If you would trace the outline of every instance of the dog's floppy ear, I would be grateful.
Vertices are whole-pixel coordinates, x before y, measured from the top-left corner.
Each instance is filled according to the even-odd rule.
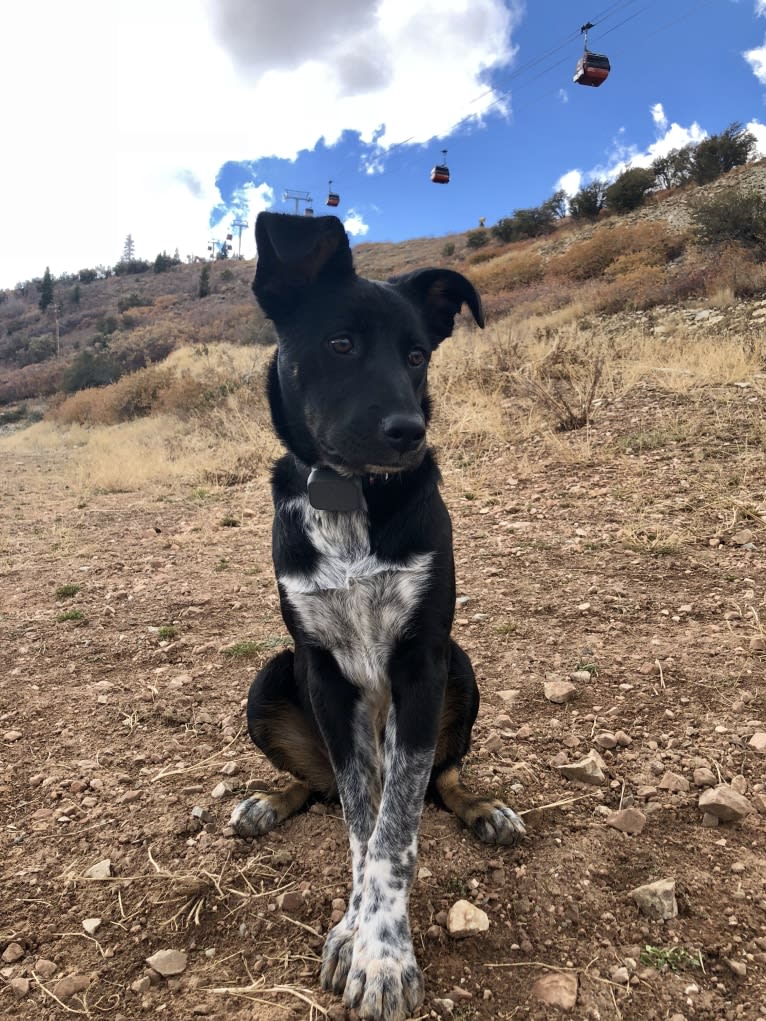
[[[427,328],[434,346],[453,333],[454,317],[460,312],[463,304],[467,304],[477,324],[484,328],[484,318],[480,297],[468,279],[455,271],[443,269],[426,269],[393,278],[389,281],[403,292],[421,308]]]
[[[332,216],[318,218],[263,212],[257,216],[255,230],[258,258],[253,290],[260,305],[269,318],[278,320],[292,307],[302,290],[325,279],[337,281],[354,275],[352,256],[346,233],[339,219]]]

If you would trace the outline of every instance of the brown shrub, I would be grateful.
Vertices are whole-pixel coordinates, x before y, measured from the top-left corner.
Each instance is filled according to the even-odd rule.
[[[736,298],[748,298],[762,293],[766,288],[766,268],[755,252],[738,244],[731,244],[719,248],[714,262],[708,266],[705,274],[706,290],[708,296],[728,288]]]
[[[636,255],[641,257],[624,263],[613,275],[630,274],[638,265],[663,265],[677,257],[683,252],[685,244],[684,236],[672,231],[667,224],[650,221],[627,225],[606,225],[599,227],[589,239],[571,245],[567,251],[552,258],[547,267],[552,275],[580,281],[590,279],[601,275],[621,258]]]
[[[521,254],[509,253],[473,269],[470,277],[478,289],[494,292],[503,291],[510,291],[542,279],[545,272],[545,263],[538,253],[529,252]]]

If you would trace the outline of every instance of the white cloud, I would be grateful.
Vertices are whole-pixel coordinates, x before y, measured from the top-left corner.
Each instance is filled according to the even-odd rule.
[[[668,124],[662,103],[658,102],[651,107],[651,114],[656,127],[661,131],[666,131]]]
[[[572,169],[559,178],[555,188],[563,188],[569,196],[574,195],[581,187],[597,179],[612,181],[629,167],[648,167],[658,158],[675,149],[680,149],[689,144],[697,144],[707,136],[707,132],[694,121],[688,129],[675,123],[668,124],[662,104],[658,103],[650,108],[654,124],[664,129],[664,133],[643,151],[632,145],[626,145],[621,138],[625,130],[620,128],[620,136],[614,141],[612,150],[606,161],[587,170]]]
[[[755,11],[756,15],[761,16],[766,16],[766,0],[756,0],[755,5]]]
[[[343,222],[344,227],[349,235],[360,237],[368,234],[369,226],[364,221],[361,215],[351,208]]]
[[[758,158],[763,158],[766,154],[766,125],[754,120],[745,125],[746,129],[752,133],[756,140],[758,152]]]
[[[754,75],[761,84],[766,85],[766,41],[763,46],[754,48],[743,53],[744,59],[749,63]],[[766,0],[763,0],[764,10],[766,13]]]
[[[4,104],[5,159],[0,167],[0,196],[4,244],[0,258],[0,287],[41,273],[48,264],[54,273],[118,260],[125,235],[133,234],[139,254],[151,258],[163,248],[203,254],[209,234],[209,213],[220,200],[215,181],[221,164],[273,155],[291,159],[323,138],[329,146],[348,128],[383,151],[398,140],[424,141],[447,134],[467,112],[479,120],[491,108],[498,110],[496,93],[485,88],[485,73],[508,62],[514,54],[510,35],[523,14],[523,0],[423,0],[326,0],[312,5],[300,0],[70,0],[65,4],[44,0],[6,6],[0,47],[0,91],[12,100]],[[252,218],[268,193],[251,189],[242,193],[242,212]]]

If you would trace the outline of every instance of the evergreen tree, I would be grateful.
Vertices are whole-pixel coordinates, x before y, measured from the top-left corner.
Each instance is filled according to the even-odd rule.
[[[204,265],[200,274],[199,282],[198,297],[201,298],[207,297],[210,293],[210,269],[208,265]]]
[[[53,281],[49,267],[46,267],[40,290],[39,309],[44,312],[50,306],[53,301]]]
[[[133,261],[135,254],[135,247],[132,234],[127,234],[123,248],[122,262],[129,262]]]

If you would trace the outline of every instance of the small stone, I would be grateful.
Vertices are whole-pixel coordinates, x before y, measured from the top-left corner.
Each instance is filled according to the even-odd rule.
[[[194,806],[191,810],[191,816],[203,824],[212,822],[212,815],[208,810],[200,806]]]
[[[151,987],[151,979],[146,975],[145,975],[131,983],[130,988],[134,993],[141,995],[149,991]]]
[[[227,776],[231,776],[236,774],[239,770],[239,764],[234,760],[228,760],[221,769],[221,773]]]
[[[610,750],[617,746],[618,742],[616,736],[610,732],[604,732],[597,733],[593,739],[593,743],[597,745],[601,749],[606,750]]]
[[[663,776],[658,785],[659,788],[665,790],[676,793],[684,793],[689,791],[690,787],[689,781],[684,777],[679,774],[668,771]]]
[[[84,874],[85,878],[94,879],[105,879],[112,876],[111,859],[105,859],[98,862],[86,870]]]
[[[753,636],[749,642],[749,649],[751,653],[762,653],[766,651],[766,638],[759,636]]]
[[[90,980],[87,976],[79,975],[71,975],[58,980],[54,985],[52,990],[55,996],[65,1002],[77,994],[85,990],[90,985]]]
[[[15,730],[9,730],[3,733],[3,740],[8,743],[13,743],[21,739],[23,735],[21,731]]]
[[[572,672],[569,676],[571,681],[577,684],[586,684],[592,681],[591,673],[586,670],[579,670]]]
[[[535,981],[531,991],[532,996],[537,1000],[543,1003],[554,1006],[566,1011],[572,1010],[577,1002],[578,980],[575,972],[550,972]]]
[[[725,961],[731,972],[738,977],[745,977],[747,973],[746,963],[726,958]]]
[[[615,736],[617,743],[621,747],[629,747],[632,743],[632,737],[623,730],[619,730],[615,732]]]
[[[434,998],[431,1002],[433,1009],[440,1013],[449,1015],[453,1013],[455,1005],[454,1001],[447,997],[442,998]]]
[[[729,785],[720,784],[714,788],[704,791],[699,797],[699,806],[705,813],[713,815],[721,821],[726,822],[739,821],[752,812],[753,808],[747,798],[733,790]]]
[[[43,958],[39,958],[35,963],[34,968],[35,972],[43,979],[48,979],[53,977],[58,969],[57,965],[51,960]]]
[[[21,999],[27,995],[29,991],[30,985],[29,979],[21,977],[12,978],[8,983],[8,987],[15,999]]]
[[[579,761],[558,766],[558,771],[568,779],[591,785],[602,785],[605,780],[605,763],[598,753],[593,748],[589,754]]]
[[[304,904],[304,900],[301,894],[297,891],[289,891],[284,893],[279,894],[276,899],[277,907],[282,911],[290,912],[300,910]]]
[[[643,885],[629,892],[629,896],[634,900],[642,914],[655,919],[669,919],[678,916],[678,910],[675,895],[675,879],[665,879]]]
[[[233,786],[231,782],[227,781],[222,781],[214,787],[211,793],[211,796],[216,799],[222,798],[233,791]]]
[[[714,828],[718,826],[719,822],[718,817],[710,813],[704,812],[702,820],[702,826],[706,828]]]
[[[715,774],[708,767],[699,767],[694,770],[693,779],[695,786],[702,787],[711,787],[715,785],[717,781]]]
[[[555,681],[549,681],[544,683],[544,696],[549,701],[558,704],[565,704],[573,700],[577,695],[577,689],[575,685],[567,681]]]
[[[766,732],[762,731],[758,731],[752,735],[748,743],[749,747],[753,749],[760,754],[766,754]]]
[[[620,984],[625,984],[629,981],[630,977],[628,970],[625,966],[617,966],[610,971],[610,980]]]
[[[185,952],[171,949],[157,951],[151,956],[145,959],[147,964],[156,972],[164,977],[174,976],[182,973],[187,968],[187,956]]]
[[[423,880],[431,878],[433,874],[427,867],[424,866],[419,868],[417,875],[418,880]]]
[[[749,528],[743,528],[731,535],[730,542],[734,545],[743,546],[753,542],[754,538],[754,534]]]
[[[450,992],[450,998],[453,1000],[467,1001],[473,998],[473,993],[470,991],[460,986],[455,986]]]
[[[646,823],[646,817],[639,809],[632,807],[613,812],[607,817],[606,824],[624,833],[632,835],[636,835],[641,833]]]
[[[489,927],[489,918],[483,910],[465,900],[461,899],[454,903],[449,911],[447,922],[447,928],[450,935],[454,938],[460,938],[480,932],[487,931]]]
[[[102,919],[98,917],[91,917],[83,920],[82,925],[85,932],[89,935],[93,936],[102,923]]]
[[[9,964],[16,962],[24,957],[24,951],[21,945],[16,942],[11,942],[5,949],[2,955],[2,961]]]
[[[520,693],[520,689],[506,689],[496,692],[499,698],[508,704],[512,703],[518,699]]]

